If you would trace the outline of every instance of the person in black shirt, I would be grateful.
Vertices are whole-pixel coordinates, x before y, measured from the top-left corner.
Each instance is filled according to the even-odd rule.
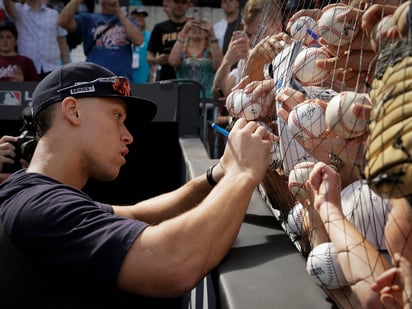
[[[178,34],[184,26],[187,20],[186,12],[191,6],[191,0],[166,0],[167,2],[168,13],[169,19],[159,23],[154,26],[151,35],[148,46],[148,53],[147,60],[150,65],[154,66],[158,66],[159,70],[155,73],[156,75],[153,81],[176,79],[175,69],[169,65],[168,60],[169,54],[178,37]]]

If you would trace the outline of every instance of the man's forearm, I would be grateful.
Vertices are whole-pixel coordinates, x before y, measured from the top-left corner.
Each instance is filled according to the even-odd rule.
[[[58,23],[61,27],[65,28],[67,31],[71,32],[77,30],[75,29],[76,25],[74,21],[74,17],[77,11],[79,6],[82,2],[82,0],[71,0],[63,9],[61,13],[59,14]]]
[[[62,60],[63,63],[65,64],[69,63],[69,48],[65,37],[58,37],[58,43]]]
[[[9,16],[13,19],[15,19],[16,15],[16,11],[14,2],[11,0],[3,0],[3,4],[6,11]]]

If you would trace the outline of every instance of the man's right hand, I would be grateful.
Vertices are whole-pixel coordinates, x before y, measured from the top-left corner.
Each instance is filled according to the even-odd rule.
[[[232,173],[243,173],[252,179],[256,186],[259,184],[263,178],[269,167],[271,147],[272,147],[272,133],[268,132],[266,128],[253,121],[247,122],[245,118],[240,118],[235,123],[230,133],[224,153],[220,161],[220,165],[226,176]]]

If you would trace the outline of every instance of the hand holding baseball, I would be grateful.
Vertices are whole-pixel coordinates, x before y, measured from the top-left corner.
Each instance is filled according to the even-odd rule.
[[[301,17],[309,17],[315,20],[316,21],[319,19],[322,14],[322,10],[320,9],[301,9],[295,13],[290,17],[286,26],[286,30],[289,34],[290,33],[292,25]]]
[[[369,40],[373,39],[373,34],[374,29],[381,20],[386,16],[392,15],[396,11],[396,7],[386,5],[378,4],[373,4],[365,10],[361,17],[361,28],[364,32]],[[395,38],[394,35],[397,31],[393,32],[390,32],[390,37]],[[371,44],[371,49],[376,52],[376,49]]]

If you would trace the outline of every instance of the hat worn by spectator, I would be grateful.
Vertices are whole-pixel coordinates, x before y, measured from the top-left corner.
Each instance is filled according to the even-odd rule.
[[[59,67],[49,74],[38,84],[33,93],[32,98],[32,110],[34,119],[42,109],[43,110],[47,107],[56,103],[60,102],[65,98],[71,96],[77,98],[93,97],[116,98],[121,99],[126,103],[128,116],[132,115],[137,116],[139,121],[147,122],[153,119],[157,111],[157,106],[151,101],[140,97],[130,96],[130,81],[125,77],[117,76],[109,70],[99,65],[89,62],[79,62],[77,63],[70,63]]]
[[[149,16],[148,15],[147,11],[146,11],[143,9],[134,9],[131,13],[131,15],[139,15],[139,14],[144,16],[145,17]]]

